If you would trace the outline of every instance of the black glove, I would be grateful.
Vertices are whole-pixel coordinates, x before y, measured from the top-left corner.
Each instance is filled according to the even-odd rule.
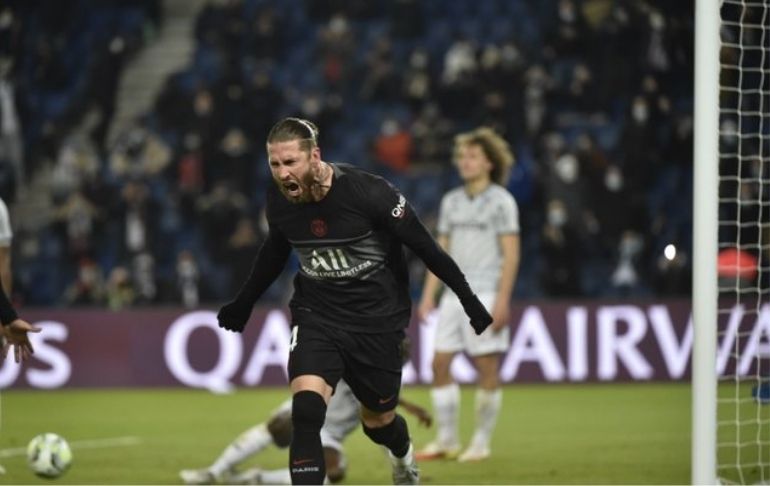
[[[242,332],[250,317],[254,305],[246,303],[236,299],[222,306],[217,315],[219,326],[225,329],[236,332]]]
[[[494,320],[475,294],[472,295],[472,296],[461,301],[465,312],[470,318],[470,323],[477,335],[481,335],[484,331]]]

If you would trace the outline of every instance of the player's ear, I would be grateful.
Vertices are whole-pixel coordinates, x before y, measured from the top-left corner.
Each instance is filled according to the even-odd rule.
[[[311,148],[310,154],[310,158],[311,162],[315,164],[320,163],[321,159],[321,154],[320,147],[315,147]]]

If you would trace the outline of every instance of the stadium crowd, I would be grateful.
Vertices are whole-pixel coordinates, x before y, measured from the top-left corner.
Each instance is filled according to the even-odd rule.
[[[354,163],[381,174],[403,190],[429,225],[434,224],[441,193],[459,184],[452,166],[451,142],[455,133],[484,124],[493,127],[511,143],[518,159],[508,187],[521,207],[522,262],[516,297],[686,296],[690,289],[693,104],[693,2],[654,2],[646,0],[384,0],[221,0],[208,2],[196,17],[194,54],[187,67],[169,77],[151,109],[110,145],[105,141],[123,68],[163,28],[163,10],[153,1],[100,2],[72,0],[50,3],[21,1],[0,6],[0,95],[4,140],[11,119],[20,153],[0,162],[0,196],[11,204],[42,165],[54,167],[50,195],[56,209],[48,226],[39,231],[19,234],[15,241],[16,298],[35,305],[108,305],[114,309],[143,303],[183,303],[190,307],[231,296],[244,279],[263,234],[262,205],[270,179],[264,147],[267,130],[279,117],[294,114],[313,120],[320,127],[324,160]],[[423,267],[413,264],[413,288],[417,298]],[[284,298],[286,278],[272,290],[271,299]]]

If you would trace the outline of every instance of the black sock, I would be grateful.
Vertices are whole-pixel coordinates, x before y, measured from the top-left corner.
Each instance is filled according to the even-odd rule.
[[[314,484],[319,485],[323,483],[326,473],[323,452],[320,437],[320,431],[323,425],[327,408],[322,396],[316,392],[308,391],[301,391],[293,395],[292,412],[292,419],[293,429],[290,449],[289,466],[292,484]]]
[[[410,444],[410,439],[407,424],[401,415],[396,414],[394,420],[384,427],[372,428],[368,428],[364,423],[363,427],[365,434],[375,443],[386,447],[398,458],[404,457],[408,451]]]

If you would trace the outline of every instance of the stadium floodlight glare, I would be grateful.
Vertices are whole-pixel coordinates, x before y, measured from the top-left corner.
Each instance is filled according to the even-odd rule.
[[[770,252],[770,0],[696,0],[695,84],[693,320],[695,333],[692,363],[693,382],[692,480],[694,484],[767,484],[770,480],[770,316],[770,289],[768,284]]]

